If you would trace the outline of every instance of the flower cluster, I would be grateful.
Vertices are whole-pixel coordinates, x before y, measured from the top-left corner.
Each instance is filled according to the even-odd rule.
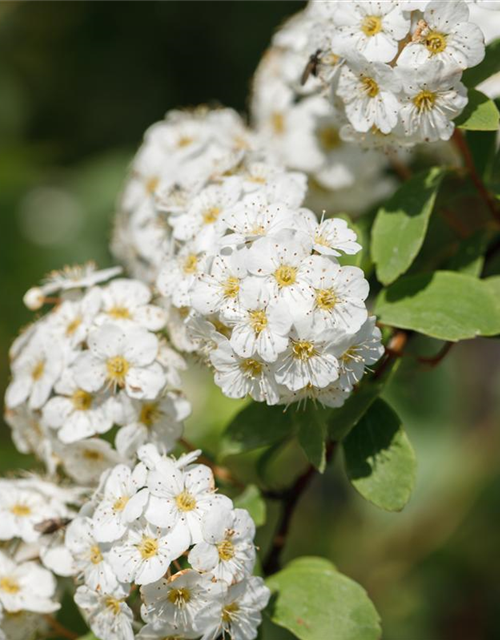
[[[307,10],[308,30],[302,35],[305,42],[304,55],[309,61],[310,74],[306,73],[302,79],[306,86],[310,82],[318,92],[328,98],[332,114],[338,119],[340,135],[345,140],[362,141],[370,146],[405,145],[449,139],[454,131],[454,118],[461,113],[467,103],[467,92],[460,80],[464,70],[480,63],[485,55],[484,37],[480,28],[470,20],[469,9],[465,0],[442,2],[438,0],[399,0],[392,2],[311,2]]]
[[[45,302],[55,302],[53,308],[21,333],[11,348],[12,380],[6,392],[6,419],[12,428],[14,441],[22,453],[33,453],[44,461],[50,472],[60,464],[68,476],[82,485],[95,484],[104,470],[120,462],[133,459],[138,447],[147,442],[154,442],[164,451],[170,451],[182,432],[182,421],[190,412],[189,404],[178,390],[180,386],[179,369],[183,368],[183,360],[168,344],[160,332],[166,324],[165,309],[151,302],[152,292],[148,286],[136,280],[118,278],[104,285],[97,284],[116,274],[116,270],[97,271],[88,266],[53,275],[50,281],[29,291],[24,299],[31,308],[41,307]],[[119,427],[114,437],[115,449],[109,441],[113,427]]]
[[[81,504],[83,492],[51,483],[39,477],[30,477],[21,479],[0,479],[0,639],[5,640],[24,640],[48,629],[44,615],[57,611],[59,606],[55,575],[70,576],[74,573],[71,555],[64,546],[59,527],[76,514],[71,505]]]
[[[255,559],[254,535],[255,526],[247,511],[234,508],[230,499],[216,492],[212,472],[207,466],[196,463],[197,451],[175,459],[160,455],[152,444],[139,449],[140,462],[132,469],[121,464],[104,474],[93,499],[70,525],[66,534],[66,546],[73,556],[77,575],[82,583],[77,589],[75,599],[93,631],[101,640],[133,640],[134,613],[127,600],[138,586],[141,602],[140,614],[145,624],[136,637],[145,640],[160,640],[167,637],[200,638],[214,640],[222,634],[238,640],[250,640],[256,637],[261,618],[260,612],[268,603],[269,593],[261,578],[252,576]]]

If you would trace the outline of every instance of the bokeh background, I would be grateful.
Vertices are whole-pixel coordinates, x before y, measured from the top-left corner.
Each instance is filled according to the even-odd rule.
[[[171,2],[0,2],[0,383],[3,391],[8,379],[8,346],[18,329],[31,319],[22,304],[22,294],[52,268],[92,259],[104,267],[112,263],[107,247],[115,200],[130,160],[146,128],[169,109],[201,103],[221,104],[245,111],[252,74],[277,25],[304,5],[300,2],[273,1]],[[500,427],[500,347],[491,339],[456,346],[440,366],[431,370],[407,356],[386,395],[402,416],[419,460],[417,487],[411,502],[402,514],[385,514],[366,504],[344,481],[341,458],[305,494],[295,518],[285,556],[321,554],[331,558],[340,569],[366,586],[383,619],[385,640],[500,640]],[[219,432],[242,404],[224,399],[202,371],[194,367],[186,378],[186,390],[196,409],[187,426],[187,437],[214,452]],[[283,485],[304,461],[293,445],[279,454],[267,472],[269,485]],[[31,460],[16,453],[9,441],[9,427],[0,426],[0,470],[5,473],[30,466]],[[267,624],[262,633],[264,640],[288,640],[292,636]],[[252,477],[252,461],[232,461],[235,471],[243,477]],[[439,348],[438,344],[418,339],[412,349],[431,353]],[[259,533],[259,542],[265,550],[275,513],[271,504],[269,526]]]

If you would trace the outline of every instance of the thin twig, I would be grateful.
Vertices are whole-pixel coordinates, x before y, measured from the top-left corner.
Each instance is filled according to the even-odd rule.
[[[77,640],[80,635],[70,630],[65,627],[60,623],[51,615],[45,613],[44,618],[55,632],[59,635],[70,640]]]
[[[463,134],[459,129],[455,129],[453,136],[453,140],[463,159],[471,179],[475,186],[477,191],[492,215],[499,224],[500,222],[500,210],[495,200],[495,199],[486,187],[482,179],[477,172],[468,144]]]
[[[454,345],[456,343],[448,341],[443,346],[435,356],[429,357],[421,357],[417,358],[419,362],[428,366],[432,368],[437,366],[446,356]]]
[[[411,334],[409,331],[401,330],[397,330],[391,339],[386,349],[385,357],[378,366],[374,374],[374,378],[377,379],[381,377],[388,367],[394,360],[403,356],[403,352],[407,342]]]
[[[309,486],[316,473],[316,468],[311,464],[306,470],[295,482],[291,487],[284,491],[273,496],[269,493],[265,494],[269,497],[275,497],[283,502],[281,515],[277,530],[274,536],[271,547],[264,563],[263,568],[265,575],[269,575],[279,571],[281,564],[281,554],[285,545],[294,513],[298,503],[303,493]],[[328,462],[332,457],[337,444],[336,442],[330,442],[327,447],[326,458]]]

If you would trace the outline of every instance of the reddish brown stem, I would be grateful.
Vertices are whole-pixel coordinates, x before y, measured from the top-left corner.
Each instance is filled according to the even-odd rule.
[[[421,363],[431,367],[432,368],[438,365],[447,355],[455,343],[451,342],[446,342],[444,345],[436,355],[431,357],[419,357],[418,360]]]
[[[471,179],[475,186],[477,191],[497,223],[500,223],[500,210],[495,199],[486,187],[483,181],[477,172],[471,153],[466,140],[463,134],[459,129],[455,129],[453,136],[453,140],[462,157]]]
[[[44,615],[45,619],[57,635],[61,636],[70,640],[77,640],[80,635],[70,630],[65,627],[60,623],[52,616],[48,614]]]

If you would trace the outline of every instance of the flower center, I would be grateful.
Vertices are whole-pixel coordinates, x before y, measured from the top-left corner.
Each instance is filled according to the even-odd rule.
[[[196,499],[189,491],[185,489],[181,493],[177,495],[175,499],[177,506],[179,510],[185,512],[192,511],[196,506]]]
[[[215,206],[208,209],[204,211],[203,216],[202,215],[204,224],[211,224],[215,223],[219,216],[221,211],[220,208]]]
[[[102,453],[99,451],[91,449],[85,449],[82,454],[83,457],[87,460],[94,462],[100,461],[103,457]]]
[[[31,375],[32,379],[35,381],[39,380],[43,375],[45,367],[45,362],[41,360],[36,363],[32,370]]]
[[[103,557],[99,545],[95,545],[91,547],[90,552],[90,562],[95,565],[99,564],[103,561]]]
[[[285,128],[285,123],[283,114],[280,112],[273,112],[271,116],[271,125],[273,130],[275,134],[280,135],[284,134]]]
[[[187,135],[184,135],[180,136],[177,142],[178,149],[179,148],[183,148],[193,143],[194,139],[193,137]]]
[[[131,319],[131,315],[129,309],[123,306],[116,305],[107,311],[108,315],[116,319]]]
[[[86,411],[90,409],[92,405],[93,399],[91,394],[81,389],[77,389],[72,395],[71,400],[75,410],[80,411]]]
[[[125,384],[125,379],[128,372],[130,366],[127,360],[122,356],[115,356],[108,359],[106,363],[107,373],[108,380],[119,387],[123,387]]]
[[[314,238],[314,243],[320,245],[320,246],[329,247],[331,246],[329,241],[327,237],[317,232],[316,231]]]
[[[231,276],[225,282],[223,286],[224,297],[234,298],[238,295],[240,287],[240,282],[238,278]]]
[[[17,594],[20,590],[20,586],[18,582],[14,579],[9,577],[2,577],[0,580],[0,590],[10,594]]]
[[[186,257],[186,258],[183,265],[183,270],[185,274],[191,274],[196,273],[197,269],[198,259],[196,255],[192,254],[191,254]]]
[[[120,512],[124,510],[129,500],[129,496],[122,496],[117,499],[113,505],[113,511],[116,512]]]
[[[376,35],[381,32],[382,28],[382,20],[379,16],[371,15],[364,18],[361,25],[361,29],[366,36],[371,37]]]
[[[161,416],[161,412],[159,408],[158,403],[147,403],[142,406],[139,418],[139,422],[150,428]]]
[[[144,560],[148,560],[157,555],[158,549],[158,543],[157,539],[145,537],[144,536],[142,540],[137,546],[141,556]]]
[[[145,184],[146,192],[151,195],[155,192],[159,184],[159,178],[156,176],[151,176],[146,182]]]
[[[249,312],[250,324],[252,328],[256,334],[260,334],[266,327],[268,323],[265,311],[263,310],[254,310]]]
[[[337,148],[341,145],[341,139],[338,130],[332,126],[321,128],[318,132],[318,138],[321,145],[326,152],[331,151]]]
[[[294,267],[286,265],[282,265],[274,272],[274,276],[277,282],[279,287],[287,287],[293,285],[296,281],[297,269]]]
[[[227,539],[217,545],[217,548],[220,560],[224,561],[228,561],[232,559],[235,555],[234,544],[229,540]]]
[[[244,359],[240,364],[240,368],[247,378],[254,378],[259,376],[262,372],[263,367],[262,363],[256,360],[252,359]]]
[[[17,517],[26,517],[30,515],[32,511],[30,507],[24,504],[20,503],[16,503],[10,508],[10,512]]]
[[[176,589],[171,589],[168,594],[167,598],[174,606],[179,607],[183,607],[186,603],[190,601],[191,597],[190,589],[185,588],[180,588]]]
[[[413,102],[419,112],[424,112],[432,110],[436,101],[436,94],[427,90],[423,90],[413,98]]]
[[[119,614],[120,612],[120,601],[112,597],[108,597],[107,599],[106,597],[105,604],[106,608],[110,610],[115,616]]]
[[[66,336],[70,336],[73,335],[81,324],[82,320],[81,317],[78,317],[74,319],[67,325],[66,330]]]
[[[316,291],[316,303],[319,308],[325,310],[330,311],[336,305],[337,299],[333,289],[320,289]]]
[[[236,601],[225,606],[222,611],[222,620],[226,623],[230,623],[235,617],[240,608]]]
[[[443,34],[435,31],[431,31],[427,36],[425,36],[424,42],[426,47],[431,55],[436,55],[442,52],[446,49],[447,43],[446,36]]]
[[[306,361],[314,356],[316,356],[318,353],[314,347],[314,343],[307,341],[302,341],[293,341],[292,348],[292,353],[293,357],[302,361]]]
[[[362,77],[361,80],[362,88],[365,93],[368,97],[372,98],[376,97],[379,93],[379,87],[377,83],[373,78],[367,77]]]

